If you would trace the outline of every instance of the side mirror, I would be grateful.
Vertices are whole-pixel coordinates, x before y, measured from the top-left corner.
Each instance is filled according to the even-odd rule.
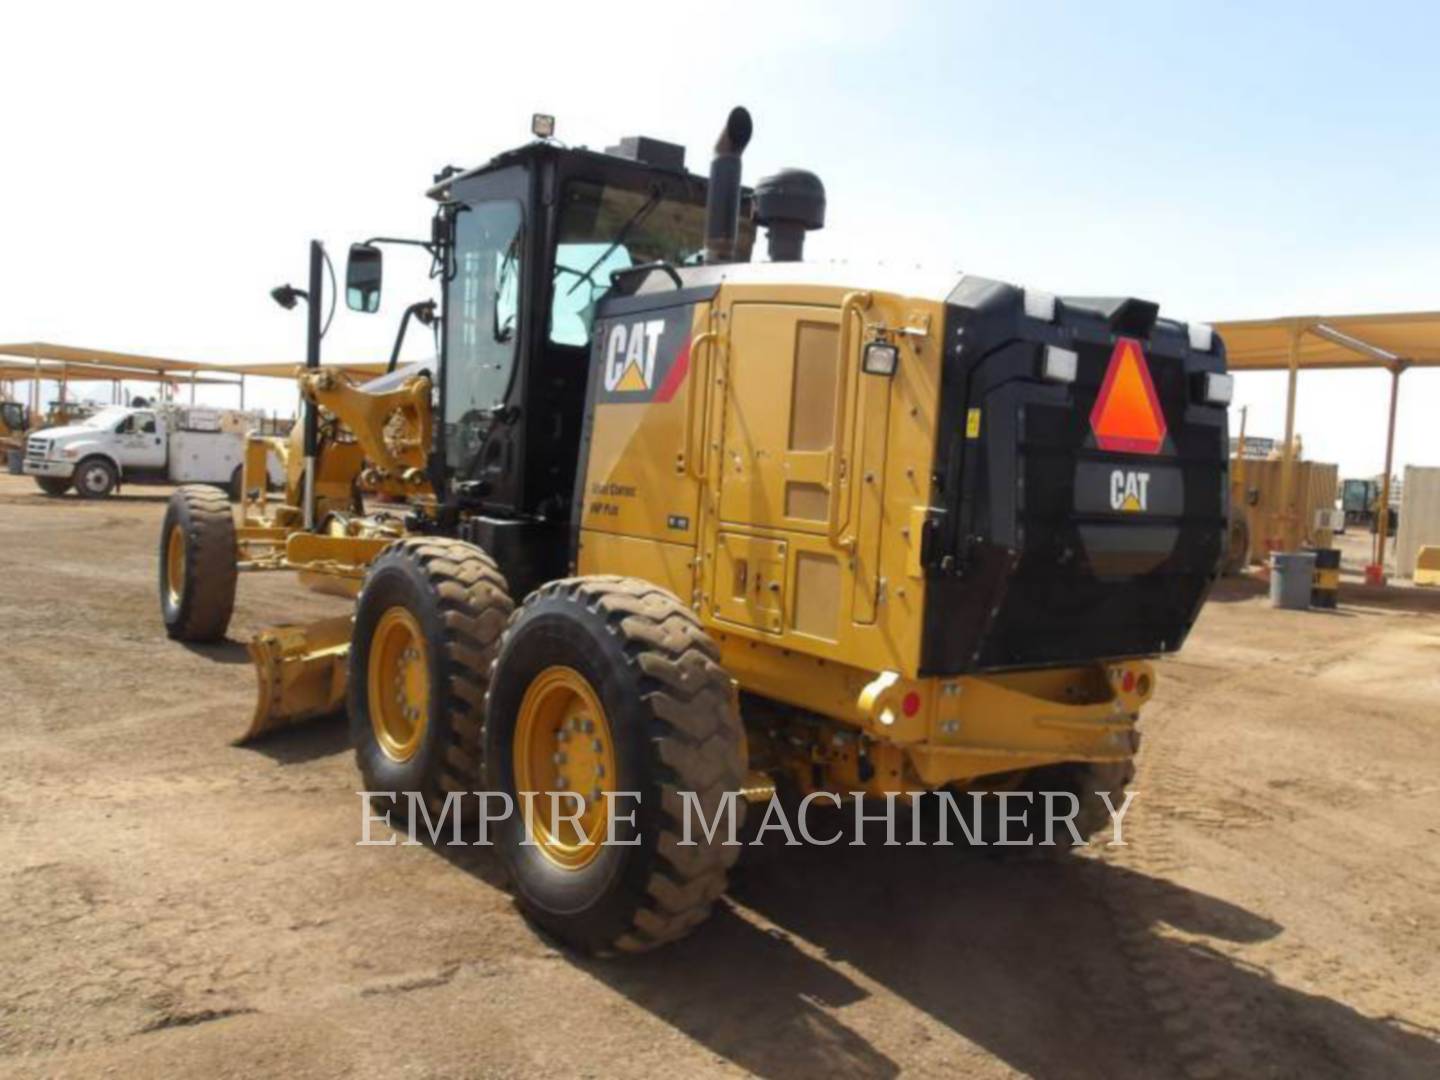
[[[357,312],[370,313],[378,311],[380,302],[382,281],[382,253],[379,248],[363,244],[353,244],[350,249],[347,263],[346,286],[346,297],[347,307]]]

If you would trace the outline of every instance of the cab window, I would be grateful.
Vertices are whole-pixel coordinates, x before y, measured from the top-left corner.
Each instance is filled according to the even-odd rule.
[[[555,345],[584,346],[589,342],[595,304],[610,285],[610,273],[643,263],[661,261],[680,266],[697,260],[704,244],[704,204],[673,197],[656,188],[651,190],[616,187],[589,180],[574,180],[566,185],[560,214],[553,275],[549,338]],[[753,237],[753,225],[743,225],[740,243],[746,254]]]
[[[449,286],[451,316],[447,320],[444,415],[448,460],[455,463],[470,462],[491,411],[506,398],[516,355],[524,237],[521,205],[514,200],[476,203],[456,216],[454,277]]]

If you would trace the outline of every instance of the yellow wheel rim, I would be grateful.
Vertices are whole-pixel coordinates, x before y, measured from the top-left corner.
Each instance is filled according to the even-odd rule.
[[[185,537],[183,529],[178,524],[171,527],[166,546],[166,586],[168,601],[172,607],[178,607],[184,590],[186,569],[185,550]]]
[[[368,703],[373,732],[382,751],[394,761],[405,762],[413,757],[422,743],[428,723],[430,696],[428,646],[418,621],[408,609],[399,606],[388,609],[379,619],[372,637],[367,666]]]
[[[519,710],[513,744],[516,786],[521,812],[525,813],[537,847],[552,861],[565,869],[580,869],[597,857],[607,829],[607,794],[615,791],[615,760],[614,741],[606,713],[590,683],[578,672],[567,666],[553,666],[542,671],[526,691]],[[527,805],[526,792],[536,793]],[[578,819],[569,820],[579,810]]]

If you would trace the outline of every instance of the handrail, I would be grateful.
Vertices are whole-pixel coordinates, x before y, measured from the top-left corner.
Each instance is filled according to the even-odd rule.
[[[706,365],[703,378],[701,374],[700,358],[704,346],[711,346],[712,350],[720,348],[720,337],[717,331],[705,330],[690,341],[689,352],[691,371],[691,384],[684,421],[682,449],[686,471],[697,481],[703,481],[706,476],[704,465],[705,453],[703,421],[701,428],[701,443],[698,453],[692,453],[696,425],[695,412],[698,401],[701,408],[708,401],[711,365]]]
[[[834,433],[829,472],[829,509],[827,529],[831,543],[842,548],[849,548],[854,541],[841,535],[848,526],[848,500],[843,508],[845,512],[843,519],[840,491],[843,464],[850,437],[848,418],[847,399],[852,352],[850,327],[853,313],[862,313],[870,307],[873,298],[869,292],[855,291],[846,294],[840,308],[839,356],[837,362],[834,407]]]

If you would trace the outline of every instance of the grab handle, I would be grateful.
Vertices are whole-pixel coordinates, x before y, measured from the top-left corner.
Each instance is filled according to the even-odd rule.
[[[702,370],[700,360],[708,345],[712,351],[720,348],[720,338],[716,331],[707,330],[695,336],[690,343],[691,383],[690,394],[686,404],[682,448],[685,470],[694,480],[701,481],[705,479],[705,474],[704,415],[698,422],[695,415],[697,407],[702,409],[708,401],[711,369],[712,365],[707,363]],[[695,434],[698,428],[701,438],[700,445],[697,452],[694,446]]]

